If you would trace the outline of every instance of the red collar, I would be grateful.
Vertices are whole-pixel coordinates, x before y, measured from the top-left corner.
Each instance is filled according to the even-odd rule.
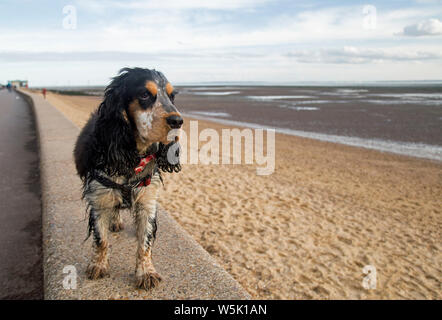
[[[152,154],[141,159],[137,167],[134,170],[136,175],[142,172],[149,162],[156,158],[155,154]],[[151,181],[151,175],[148,175],[144,180],[140,181],[140,182],[137,186],[137,187],[141,187],[150,185]]]
[[[135,174],[138,174],[143,171],[147,164],[151,161],[156,158],[155,154],[154,154],[147,156],[141,159],[139,163],[135,169],[134,168]]]

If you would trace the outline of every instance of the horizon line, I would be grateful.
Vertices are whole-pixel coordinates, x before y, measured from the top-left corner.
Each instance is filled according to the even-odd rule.
[[[352,86],[363,85],[371,85],[382,84],[386,85],[391,84],[425,84],[442,85],[442,78],[437,80],[381,80],[359,81],[348,80],[342,81],[290,81],[280,82],[258,81],[213,81],[191,82],[176,82],[175,86],[225,86],[229,85],[248,86],[252,85],[255,86],[306,86],[310,85],[315,86],[325,86],[348,85]],[[44,87],[51,88],[88,88],[105,87],[109,84],[83,84],[85,85],[78,84],[72,85],[69,84],[65,85],[45,85],[29,86],[29,88],[40,88]]]

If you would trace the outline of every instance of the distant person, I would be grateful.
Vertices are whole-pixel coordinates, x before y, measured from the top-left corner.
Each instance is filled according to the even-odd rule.
[[[42,91],[42,93],[44,97],[45,100],[46,98],[46,88],[43,88]]]

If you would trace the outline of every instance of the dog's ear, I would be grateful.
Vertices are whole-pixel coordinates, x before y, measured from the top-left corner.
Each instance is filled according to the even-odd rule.
[[[109,86],[106,88],[105,93],[104,102],[100,109],[103,109],[103,116],[110,117],[122,117],[130,126],[130,123],[127,112],[128,105],[131,99],[126,85],[128,78],[130,68],[124,68],[119,71],[119,75],[113,78]]]
[[[125,78],[127,77],[127,73],[123,73],[113,78],[111,82],[105,90],[103,103],[100,106],[100,112],[103,108],[103,115],[110,115],[113,113],[118,112],[124,108],[125,101],[126,97],[126,92],[127,90],[125,84]]]
[[[110,171],[108,174],[113,174],[126,175],[130,174],[129,169],[136,165],[137,157],[136,144],[132,129],[125,112],[126,106],[128,102],[124,82],[119,79],[114,79],[105,92],[105,97],[98,110],[98,120],[96,125],[97,137],[103,149],[104,160]]]

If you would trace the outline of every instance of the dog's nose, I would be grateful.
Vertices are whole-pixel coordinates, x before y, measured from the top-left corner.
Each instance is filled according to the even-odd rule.
[[[166,118],[167,123],[171,128],[176,129],[180,128],[182,126],[183,122],[183,118],[181,116],[175,115],[173,115]]]

